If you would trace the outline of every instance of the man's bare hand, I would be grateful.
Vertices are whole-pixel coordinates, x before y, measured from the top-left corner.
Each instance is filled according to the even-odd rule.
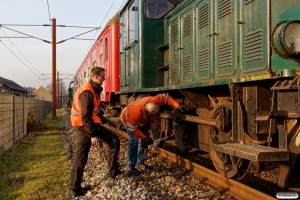
[[[90,139],[92,140],[91,141],[92,145],[96,146],[100,146],[100,139],[99,141],[98,137],[94,137]]]

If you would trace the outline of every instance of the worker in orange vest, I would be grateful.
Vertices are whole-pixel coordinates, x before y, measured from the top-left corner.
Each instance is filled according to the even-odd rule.
[[[90,72],[90,81],[81,86],[74,96],[71,112],[71,118],[72,126],[78,130],[78,134],[75,159],[72,169],[70,179],[70,187],[72,191],[72,197],[83,196],[88,190],[92,189],[88,186],[83,188],[81,186],[84,168],[86,164],[91,145],[100,146],[100,139],[106,142],[108,146],[107,151],[107,155],[108,175],[113,178],[121,173],[118,162],[118,155],[120,147],[120,143],[119,139],[116,135],[104,128],[101,124],[102,123],[99,114],[99,109],[101,101],[100,98],[100,94],[103,89],[101,86],[105,79],[105,69],[100,67],[93,67]]]
[[[121,115],[121,120],[130,138],[128,146],[128,154],[127,165],[128,169],[126,173],[129,176],[135,176],[141,173],[135,167],[137,164],[137,168],[144,170],[153,168],[150,166],[146,165],[144,161],[147,159],[147,151],[148,145],[152,144],[153,141],[148,132],[155,121],[159,113],[159,108],[164,105],[167,104],[172,106],[176,109],[181,105],[167,94],[160,94],[153,96],[145,97],[134,101],[128,105],[122,110]]]

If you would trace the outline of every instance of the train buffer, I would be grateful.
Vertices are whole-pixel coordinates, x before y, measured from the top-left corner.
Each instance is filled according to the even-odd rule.
[[[212,144],[212,146],[213,150],[238,157],[253,161],[263,162],[284,161],[288,161],[289,159],[289,152],[285,150],[278,149],[276,148],[259,145],[247,143],[228,143],[224,144]]]

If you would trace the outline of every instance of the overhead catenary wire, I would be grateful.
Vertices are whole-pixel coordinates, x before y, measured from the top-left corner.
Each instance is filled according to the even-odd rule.
[[[35,37],[21,32],[15,30],[2,25],[0,27],[5,28],[12,31],[25,35],[29,37],[37,39],[47,43],[51,43],[51,42],[46,40]]]
[[[111,5],[102,21],[99,26],[100,28],[101,26],[108,14],[115,2],[115,0],[114,0]],[[84,54],[82,59],[80,60],[82,60],[80,64],[79,63],[79,68],[81,64],[85,58],[86,55],[88,51],[89,50],[92,43],[92,41],[91,41],[85,53]],[[94,39],[98,31],[97,30],[92,38]],[[78,70],[77,68],[74,74],[76,74],[77,69]]]
[[[17,50],[24,58],[31,66],[40,76],[41,74],[31,63],[17,47],[13,42],[13,41],[8,38],[9,40],[12,44]],[[4,30],[0,28],[5,35],[7,36],[7,35]],[[45,81],[44,84],[46,84]]]
[[[11,50],[0,40],[0,41],[3,45],[5,47],[13,54],[15,55],[20,62],[24,64],[26,68],[27,68],[38,78],[40,77],[25,64],[27,63],[25,63]],[[44,83],[45,85],[45,82]]]
[[[51,37],[53,37],[52,34],[52,25],[51,21],[50,12],[49,4],[48,0],[47,1],[47,5],[48,9],[49,19],[51,27],[50,26]]]
[[[118,10],[120,10],[126,0],[124,0],[122,4],[121,5]]]
[[[92,31],[97,30],[100,28],[99,26],[99,28],[95,28],[91,30],[87,31],[83,33],[72,37],[61,41],[59,42],[56,43],[59,44],[68,40],[73,39],[77,37]]]
[[[0,28],[2,26],[51,26],[52,28],[52,24],[0,24]],[[99,28],[97,27],[90,27],[80,26],[76,26],[60,25],[55,25],[58,27],[63,27],[78,28]]]
[[[52,26],[49,24],[0,24],[0,26]]]
[[[76,37],[72,38],[72,39],[79,40],[91,40],[95,41],[97,39],[90,39],[78,38],[74,38]]]

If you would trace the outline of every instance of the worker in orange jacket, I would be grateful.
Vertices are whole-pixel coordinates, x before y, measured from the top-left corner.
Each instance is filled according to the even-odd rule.
[[[128,146],[128,157],[127,161],[128,171],[127,170],[128,176],[133,176],[141,174],[135,167],[137,163],[137,168],[146,169],[151,169],[151,167],[146,165],[144,161],[147,159],[147,151],[148,145],[152,144],[153,141],[148,132],[158,116],[160,107],[167,104],[172,106],[176,109],[181,105],[167,94],[159,94],[154,96],[145,97],[134,101],[128,105],[122,110],[121,115],[121,120],[130,138]]]
[[[100,87],[105,79],[105,69],[100,67],[93,67],[90,72],[90,81],[81,86],[76,93],[74,97],[71,112],[71,118],[72,126],[78,130],[78,136],[76,146],[76,151],[75,160],[72,169],[70,179],[70,188],[72,191],[72,196],[73,198],[84,195],[87,191],[91,189],[89,185],[83,188],[81,186],[83,171],[87,161],[91,145],[100,146],[100,139],[106,142],[108,146],[107,150],[107,154],[108,176],[113,178],[121,173],[118,162],[118,155],[120,147],[120,142],[117,136],[102,126],[103,120],[99,114],[99,109],[101,101],[100,98],[100,94],[104,88]]]

